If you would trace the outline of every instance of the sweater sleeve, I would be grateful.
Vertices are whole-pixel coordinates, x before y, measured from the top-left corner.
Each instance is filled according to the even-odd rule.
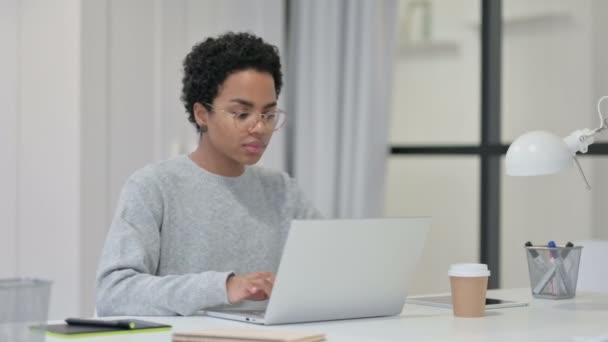
[[[216,272],[212,271],[189,274],[160,276],[156,275],[160,257],[160,235],[163,213],[163,197],[159,188],[152,182],[145,182],[146,186],[137,182],[132,176],[123,189],[117,210],[106,239],[96,277],[96,308],[99,316],[135,315],[190,315],[204,308],[228,303],[226,289],[226,281],[231,272]]]

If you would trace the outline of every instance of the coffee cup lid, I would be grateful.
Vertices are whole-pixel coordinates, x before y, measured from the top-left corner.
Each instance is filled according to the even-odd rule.
[[[450,265],[448,272],[448,276],[465,277],[477,277],[490,276],[490,272],[488,269],[486,264],[464,263],[462,264],[454,264]]]

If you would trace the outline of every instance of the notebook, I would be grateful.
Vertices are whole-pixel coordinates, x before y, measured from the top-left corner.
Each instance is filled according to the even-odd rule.
[[[216,329],[194,332],[186,332],[174,333],[172,341],[175,342],[318,342],[325,341],[325,334],[304,333],[281,331],[275,330],[271,331],[251,329]]]
[[[87,338],[97,336],[120,335],[125,334],[144,333],[166,331],[170,331],[172,326],[153,322],[138,320],[130,320],[134,322],[136,327],[132,329],[125,329],[109,327],[87,326],[79,326],[64,324],[56,324],[38,327],[41,330],[46,330],[47,335],[59,338]]]
[[[210,308],[204,311],[208,316],[266,325],[318,321],[397,315],[401,313],[407,294],[408,285],[415,276],[415,269],[429,231],[430,217],[410,217],[402,218],[320,220],[293,220],[291,225],[278,270],[272,293],[265,310],[248,310],[233,306]]]

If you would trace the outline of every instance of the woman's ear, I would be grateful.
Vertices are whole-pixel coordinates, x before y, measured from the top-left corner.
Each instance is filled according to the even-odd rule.
[[[208,111],[205,106],[197,102],[193,105],[193,111],[195,120],[198,126],[201,127],[204,125],[207,125],[208,115]]]

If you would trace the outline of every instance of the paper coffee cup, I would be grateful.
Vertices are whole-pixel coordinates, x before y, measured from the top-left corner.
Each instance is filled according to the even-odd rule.
[[[458,317],[483,317],[485,313],[485,303],[488,279],[490,272],[485,264],[454,264],[449,267],[448,274],[450,279],[452,295],[453,309],[454,315]]]

